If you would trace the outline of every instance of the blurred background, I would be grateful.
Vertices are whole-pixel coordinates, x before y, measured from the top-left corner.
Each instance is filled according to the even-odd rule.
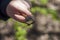
[[[35,18],[35,23],[34,23],[30,25],[25,24],[27,23],[22,23],[14,20],[14,19],[11,18],[6,21],[0,20],[0,40],[60,40],[60,0],[30,0],[30,1],[32,5],[31,6],[31,10],[30,10],[34,16]]]

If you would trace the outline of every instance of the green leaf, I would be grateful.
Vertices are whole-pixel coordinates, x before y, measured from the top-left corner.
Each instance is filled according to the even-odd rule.
[[[40,0],[40,2],[42,5],[46,5],[48,2],[48,0]]]
[[[40,13],[45,15],[49,14],[48,13],[46,8],[41,8]]]

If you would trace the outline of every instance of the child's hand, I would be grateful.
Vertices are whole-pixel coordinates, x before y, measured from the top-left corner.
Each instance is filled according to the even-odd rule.
[[[30,7],[27,2],[24,2],[24,3],[20,1],[11,1],[8,5],[6,9],[6,11],[8,15],[9,16],[13,18],[18,21],[23,22],[25,21],[25,17],[21,14],[29,15],[27,16],[32,16],[31,12],[28,10]]]

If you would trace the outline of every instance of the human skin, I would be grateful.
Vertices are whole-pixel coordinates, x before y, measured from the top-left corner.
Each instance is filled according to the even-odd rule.
[[[22,2],[18,0],[12,0],[8,5],[6,9],[7,15],[16,20],[20,22],[25,22],[25,17],[22,15],[20,14],[26,14],[24,15],[32,16],[31,12],[29,11],[30,7],[28,3],[24,1]]]

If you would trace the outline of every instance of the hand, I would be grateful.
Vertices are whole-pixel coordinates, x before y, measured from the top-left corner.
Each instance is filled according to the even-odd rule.
[[[14,0],[16,1],[11,1],[8,5],[6,9],[7,15],[18,21],[23,22],[25,22],[25,17],[21,14],[29,15],[27,16],[32,16],[31,12],[28,10],[30,7],[27,2],[24,1],[24,3],[20,1],[18,1]]]

